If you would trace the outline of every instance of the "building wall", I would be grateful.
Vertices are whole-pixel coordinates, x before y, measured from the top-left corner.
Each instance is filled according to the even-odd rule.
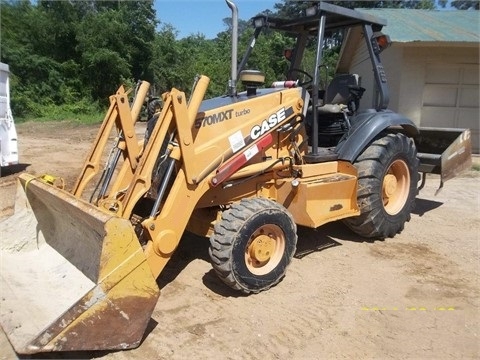
[[[456,43],[449,44],[417,42],[419,43],[395,43],[381,55],[389,84],[390,96],[389,108],[408,117],[419,126],[436,127],[470,128],[472,132],[473,151],[478,154],[479,150],[479,56],[478,47],[471,44],[463,45]],[[371,108],[375,97],[374,82],[370,62],[362,59],[367,58],[366,48],[363,44],[356,48],[353,59],[350,63],[350,72],[360,74],[362,78],[362,86],[367,89],[362,99],[360,108]]]
[[[405,73],[402,71],[403,57],[403,48],[392,46],[381,54],[382,61],[387,77],[389,92],[389,108],[398,112],[399,104],[399,95],[402,82],[402,77]],[[366,109],[375,107],[377,95],[376,87],[372,71],[372,65],[368,57],[368,53],[365,45],[358,47],[351,64],[350,72],[359,74],[361,77],[361,84],[366,90],[361,100],[360,109]]]

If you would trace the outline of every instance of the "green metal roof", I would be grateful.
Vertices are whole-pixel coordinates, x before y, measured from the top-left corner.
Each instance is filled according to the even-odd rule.
[[[458,10],[447,10],[443,11],[433,10],[399,9],[384,9],[356,9],[362,12],[387,19],[387,25],[384,29],[383,32],[389,35],[392,41],[397,42],[414,42],[418,41],[425,42],[480,42],[480,11]]]

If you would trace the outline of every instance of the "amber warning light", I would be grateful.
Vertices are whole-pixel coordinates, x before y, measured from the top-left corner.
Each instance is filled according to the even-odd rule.
[[[379,54],[380,53],[391,45],[391,40],[389,36],[380,32],[375,32],[372,36],[372,44],[374,47],[375,53]]]

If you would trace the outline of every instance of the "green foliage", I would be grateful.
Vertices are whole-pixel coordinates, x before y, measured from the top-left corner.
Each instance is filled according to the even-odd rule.
[[[479,10],[480,8],[480,1],[476,0],[454,0],[451,2],[451,6],[454,7],[459,10]]]
[[[75,116],[84,112],[97,112],[99,103],[105,107],[108,103],[108,97],[123,83],[134,83],[139,79],[153,80],[152,72],[150,67],[153,56],[152,44],[155,37],[156,16],[153,7],[153,1],[48,1],[40,0],[33,5],[29,1],[9,2],[1,2],[1,61],[10,64],[11,78],[12,110],[16,118],[31,117],[39,118],[44,117]]]
[[[21,0],[17,1],[1,1],[0,48],[1,61],[10,64],[12,107],[15,118],[56,119],[68,118],[73,119],[92,118],[91,114],[97,114],[108,105],[108,98],[122,83],[132,88],[138,80],[146,80],[152,83],[152,93],[158,95],[175,87],[189,94],[196,74],[205,74],[211,78],[206,97],[218,96],[225,93],[230,76],[231,50],[231,18],[224,19],[225,31],[220,32],[215,39],[207,39],[201,34],[191,35],[182,39],[177,39],[178,31],[170,25],[159,23],[156,17],[153,0],[106,1],[86,0],[78,1]],[[285,78],[289,63],[283,56],[283,51],[293,46],[292,39],[275,32],[260,35],[246,68],[262,70],[266,76],[266,84]],[[444,7],[447,0],[429,0],[379,1],[329,1],[347,7],[387,7],[432,8],[437,4]],[[324,65],[320,72],[321,83],[325,83],[333,74],[338,56],[342,33],[336,33],[325,40]],[[278,16],[296,16],[306,8],[312,5],[312,1],[294,1],[280,0],[268,14]],[[249,45],[253,32],[249,21],[239,20],[239,58]],[[313,41],[306,50],[301,69],[313,74],[315,61],[315,45]],[[478,9],[478,1],[454,1],[449,4],[460,9]]]
[[[346,7],[354,9],[355,8],[401,8],[424,9],[435,9],[435,0],[387,0],[389,1],[382,0],[366,1],[327,1],[337,5]]]
[[[276,10],[275,15],[281,17],[286,17],[286,18],[299,16],[299,14],[303,13],[306,9],[314,4],[314,1],[295,1],[281,0],[282,2],[274,4],[274,9]]]
[[[435,0],[368,0],[360,1],[338,0],[327,0],[326,2],[336,5],[352,9],[357,8],[403,8],[426,9],[435,9]],[[282,0],[282,2],[274,4],[274,8],[278,11],[275,12],[280,16],[287,16],[289,17],[296,16],[316,2],[314,1],[300,1]],[[466,1],[470,3],[475,1]]]
[[[288,68],[288,63],[283,54],[285,49],[290,48],[293,46],[292,40],[277,32],[272,32],[259,37],[255,45],[255,49],[245,66],[250,69],[257,69],[263,71],[266,76],[266,82],[269,83],[276,80],[282,80],[282,78],[278,79],[278,75],[284,77]],[[247,42],[252,34],[250,30],[248,38],[243,39],[241,49],[244,50],[249,45]]]
[[[80,99],[78,102],[60,105],[47,104],[38,106],[36,108],[36,117],[29,116],[29,119],[33,119],[37,121],[52,121],[65,120],[83,123],[98,123],[103,120],[104,112],[97,104],[91,103],[84,99]]]

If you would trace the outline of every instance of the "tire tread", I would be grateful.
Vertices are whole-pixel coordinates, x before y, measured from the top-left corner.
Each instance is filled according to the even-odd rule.
[[[244,223],[252,216],[261,211],[281,212],[287,214],[290,219],[292,226],[293,233],[295,234],[294,247],[289,257],[288,264],[294,256],[297,238],[296,231],[296,225],[290,213],[281,205],[271,200],[264,198],[253,198],[251,199],[243,199],[239,202],[231,205],[230,209],[224,211],[220,221],[215,224],[213,233],[210,239],[210,244],[209,253],[214,271],[223,282],[230,287],[246,294],[255,293],[266,290],[279,282],[284,275],[285,271],[278,276],[278,280],[262,288],[257,288],[249,287],[239,281],[236,277],[233,270],[234,266],[232,255],[232,251],[237,233]]]

